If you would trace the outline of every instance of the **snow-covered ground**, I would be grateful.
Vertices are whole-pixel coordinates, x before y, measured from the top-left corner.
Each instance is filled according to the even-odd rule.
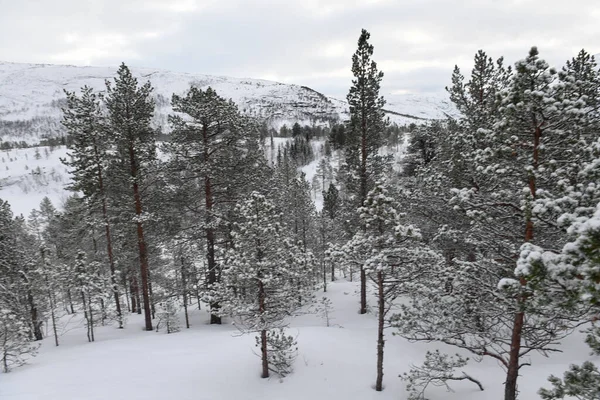
[[[0,150],[0,199],[10,202],[12,211],[16,215],[23,214],[26,218],[33,208],[39,208],[39,204],[45,196],[49,197],[55,206],[59,207],[69,194],[64,188],[70,181],[66,166],[61,163],[60,158],[65,158],[67,154],[66,146],[58,146],[53,149],[49,147],[43,147],[20,149]]]
[[[376,324],[375,315],[358,315],[358,284],[341,279],[328,285],[327,293],[317,292],[318,297],[325,295],[332,300],[334,308],[332,326],[327,328],[324,321],[316,315],[302,315],[291,320],[290,332],[297,335],[299,350],[294,373],[282,380],[276,377],[260,379],[260,359],[254,355],[254,336],[240,336],[232,325],[210,326],[206,311],[194,310],[191,315],[191,329],[168,335],[163,332],[144,332],[142,316],[130,316],[126,329],[119,330],[112,326],[98,328],[95,343],[88,343],[83,328],[75,328],[62,335],[60,347],[55,348],[51,337],[44,340],[39,355],[24,366],[8,374],[0,374],[0,399],[15,400],[121,400],[161,400],[165,399],[190,400],[346,400],[355,399],[400,400],[408,398],[398,374],[409,371],[410,364],[420,364],[427,350],[437,348],[453,353],[456,349],[425,343],[410,343],[387,332],[384,369],[384,391],[379,393],[374,390],[376,351]],[[562,375],[570,363],[579,363],[587,358],[588,351],[579,334],[565,340],[563,352],[548,359],[536,354],[531,359],[533,366],[522,368],[519,387],[521,400],[539,399],[536,392],[550,374]],[[486,390],[481,393],[471,382],[450,383],[455,392],[447,392],[442,387],[432,387],[427,393],[430,400],[482,400],[502,398],[504,373],[494,360],[486,360],[480,363],[472,362],[463,370],[482,382]]]

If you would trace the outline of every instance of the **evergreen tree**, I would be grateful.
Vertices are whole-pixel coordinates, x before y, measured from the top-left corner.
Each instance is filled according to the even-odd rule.
[[[349,181],[345,184],[354,197],[353,206],[355,210],[362,205],[371,189],[381,173],[385,159],[378,155],[378,150],[383,144],[383,135],[386,124],[385,115],[383,109],[385,102],[379,93],[383,72],[378,71],[376,62],[371,59],[374,47],[368,42],[370,34],[363,29],[358,41],[358,48],[352,58],[352,71],[354,78],[347,99],[350,109],[350,118],[347,135],[345,151],[346,157],[346,167],[350,171],[347,175]],[[366,313],[366,273],[361,269],[360,276],[361,281],[360,314]]]
[[[86,200],[92,213],[100,209],[104,227],[108,262],[110,270],[113,293],[119,328],[123,328],[123,320],[117,282],[111,230],[111,223],[108,212],[108,199],[106,177],[106,170],[110,160],[111,141],[107,137],[104,127],[105,123],[101,108],[100,97],[94,93],[92,89],[86,86],[82,88],[81,98],[72,92],[66,92],[67,98],[67,105],[63,110],[63,124],[67,130],[69,137],[68,153],[69,159],[61,161],[71,168],[72,183],[69,189],[75,192],[81,192]]]
[[[277,222],[279,217],[273,203],[254,191],[248,200],[238,205],[239,222],[235,224],[233,235],[234,246],[228,251],[226,267],[223,271],[221,296],[222,300],[223,313],[232,317],[236,326],[244,332],[257,332],[262,363],[262,377],[266,378],[276,365],[269,365],[274,356],[269,354],[269,350],[278,352],[279,356],[285,356],[294,345],[294,341],[281,332],[276,334],[274,330],[285,326],[285,317],[291,315],[297,307],[297,299],[306,291],[308,274],[304,266],[304,254],[286,235],[285,228]],[[286,374],[286,370],[280,366],[274,372]]]
[[[31,343],[34,339],[41,340],[41,320],[38,310],[38,304],[30,274],[32,264],[22,246],[22,239],[26,234],[22,227],[13,217],[12,212],[8,203],[0,199],[0,359],[3,371],[7,372],[14,366],[22,365],[29,356],[35,356],[37,346]]]
[[[166,332],[167,334],[179,332],[180,330],[180,324],[179,319],[177,315],[177,308],[173,299],[170,298],[160,303],[159,308],[157,315],[159,321],[156,328],[158,332],[158,330],[161,325],[165,325]]]
[[[227,232],[226,215],[252,184],[256,182],[256,176],[265,166],[265,160],[259,150],[257,131],[254,122],[241,115],[233,102],[225,100],[210,88],[205,91],[192,87],[185,97],[174,95],[172,101],[174,111],[181,114],[171,115],[169,119],[173,127],[172,139],[167,149],[171,157],[172,170],[181,176],[184,189],[194,197],[198,194],[202,201],[193,198],[187,201],[185,206],[195,211],[204,219],[197,222],[198,226],[203,232],[205,238],[208,275],[207,283],[209,287],[218,283],[221,267],[216,258],[218,236]],[[211,323],[220,325],[219,306],[214,300],[211,304]]]
[[[117,158],[113,161],[117,176],[123,188],[130,185],[130,201],[133,200],[134,210],[129,219],[135,223],[140,267],[141,283],[146,330],[152,331],[151,308],[149,290],[149,273],[148,250],[144,230],[144,221],[149,217],[144,211],[144,201],[142,193],[142,187],[150,166],[155,158],[157,132],[150,126],[154,111],[154,101],[151,97],[152,88],[150,82],[138,87],[137,79],[133,77],[128,67],[122,64],[119,69],[113,83],[106,81],[107,94],[105,102],[108,111],[106,128],[109,140],[115,143]]]
[[[375,389],[379,391],[383,390],[384,328],[387,324],[386,317],[398,296],[415,292],[413,287],[431,271],[438,261],[437,254],[420,243],[421,236],[419,231],[413,225],[403,225],[400,220],[401,216],[396,209],[394,200],[390,197],[387,190],[383,184],[379,183],[368,195],[363,207],[359,209],[361,225],[361,230],[343,247],[340,255],[345,261],[359,265],[374,282],[377,289],[377,307],[378,327],[377,350],[377,375]]]

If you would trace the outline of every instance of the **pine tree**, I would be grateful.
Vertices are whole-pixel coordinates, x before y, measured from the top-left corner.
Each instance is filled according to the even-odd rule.
[[[173,109],[178,114],[168,117],[173,128],[172,139],[167,149],[171,157],[171,169],[179,175],[184,188],[188,191],[186,205],[204,217],[196,223],[205,236],[208,274],[207,284],[209,287],[218,283],[221,268],[216,259],[218,237],[226,228],[223,223],[228,212],[256,180],[257,173],[265,167],[265,159],[259,151],[257,130],[254,122],[240,114],[236,106],[231,100],[227,101],[210,88],[205,91],[192,87],[185,97],[174,95],[172,99]],[[213,301],[211,305],[211,323],[220,325],[219,304]],[[202,203],[195,197],[201,195]]]
[[[167,334],[179,332],[180,330],[180,324],[179,319],[177,313],[177,308],[173,299],[170,298],[159,304],[159,310],[157,314],[158,322],[156,329],[158,330],[161,325],[165,325],[166,332]]]
[[[146,331],[152,331],[151,310],[149,291],[149,271],[148,250],[144,230],[144,221],[148,216],[144,211],[144,200],[142,194],[142,185],[146,176],[148,168],[155,159],[157,133],[151,126],[151,122],[154,111],[154,100],[150,97],[152,90],[150,82],[138,87],[137,79],[133,77],[128,67],[122,64],[119,69],[113,83],[106,81],[107,94],[105,102],[108,111],[106,128],[109,140],[115,143],[118,158],[114,161],[118,176],[123,186],[131,185],[130,199],[134,205],[134,213],[130,216],[136,227],[137,244],[139,257],[141,282]]]
[[[69,160],[62,160],[64,164],[71,168],[72,183],[68,189],[82,193],[90,206],[92,213],[97,208],[101,209],[101,213],[104,226],[108,262],[110,270],[113,293],[119,328],[123,328],[123,319],[117,282],[112,240],[111,224],[108,212],[108,199],[106,178],[106,169],[110,161],[111,142],[108,138],[104,129],[105,123],[101,108],[100,97],[94,93],[92,89],[86,86],[82,90],[81,98],[72,92],[66,92],[67,98],[67,105],[63,110],[63,124],[67,130],[69,137],[68,152]]]
[[[395,207],[395,202],[390,196],[387,189],[381,182],[368,194],[363,206],[359,209],[361,225],[361,229],[343,248],[340,255],[347,262],[359,265],[374,282],[377,290],[377,311],[378,327],[377,350],[377,375],[375,389],[379,391],[383,390],[384,328],[387,324],[386,317],[398,296],[415,292],[413,287],[428,274],[439,261],[436,253],[419,243],[421,238],[420,232],[414,226],[401,224],[401,215]]]
[[[34,289],[32,280],[28,279],[31,263],[27,256],[22,245],[22,239],[26,234],[21,224],[13,218],[12,212],[8,203],[0,199],[0,359],[3,371],[7,372],[14,366],[22,365],[30,356],[34,356],[38,347],[31,342],[35,340],[42,340],[37,300],[34,296]]]
[[[379,96],[380,84],[383,77],[383,72],[378,71],[376,62],[371,59],[374,47],[368,42],[370,34],[363,29],[358,41],[358,48],[352,58],[352,72],[354,76],[350,90],[347,96],[350,112],[345,151],[346,157],[346,165],[350,172],[347,176],[349,180],[346,184],[348,189],[354,196],[354,205],[355,209],[361,206],[381,173],[385,159],[377,155],[379,147],[383,145],[383,135],[386,124],[383,108],[385,102],[383,97]],[[366,273],[361,269],[360,276],[361,281],[360,314],[366,313]]]
[[[307,271],[304,267],[304,254],[286,235],[285,227],[278,223],[279,216],[272,202],[254,191],[247,200],[238,205],[239,222],[235,224],[233,235],[234,246],[228,251],[226,266],[223,272],[221,297],[222,301],[223,313],[232,317],[236,326],[244,332],[257,332],[262,363],[262,377],[266,378],[275,365],[269,363],[273,358],[269,351],[276,351],[285,359],[288,352],[295,344],[287,336],[273,331],[285,326],[284,318],[292,314],[297,307],[297,300],[306,289]],[[285,363],[274,371],[285,374],[289,365]],[[270,345],[269,337],[273,338]]]
[[[586,142],[577,140],[589,122],[585,99],[568,90],[568,84],[557,84],[557,73],[542,60],[534,47],[526,59],[517,63],[513,75],[505,78],[506,72],[492,73],[490,60],[478,57],[487,68],[478,68],[487,74],[487,86],[480,83],[454,91],[462,95],[467,116],[456,123],[449,121],[433,142],[435,156],[417,169],[416,191],[430,206],[410,205],[413,209],[426,211],[429,220],[442,226],[432,239],[444,251],[446,262],[423,287],[423,292],[395,318],[394,324],[400,328],[400,334],[409,339],[430,340],[434,336],[443,342],[467,349],[479,357],[488,356],[497,359],[507,370],[505,400],[516,398],[518,370],[523,364],[522,357],[531,352],[553,350],[557,340],[566,334],[555,326],[574,327],[581,322],[582,308],[550,307],[542,294],[531,295],[537,286],[543,292],[552,287],[539,268],[525,268],[528,259],[536,260],[536,246],[557,246],[564,237],[559,226],[551,221],[560,208],[556,200],[564,196],[561,191],[579,181],[577,167],[566,159],[586,160]],[[480,103],[469,87],[484,87],[484,94],[496,91],[496,103]],[[450,209],[436,198],[437,193],[452,192]],[[468,218],[468,224],[460,221],[460,212]],[[447,311],[441,318],[438,311],[441,306]],[[495,343],[483,348],[481,343]],[[515,271],[514,260],[519,260]]]
[[[23,365],[27,359],[36,355],[38,346],[32,343],[29,339],[29,330],[26,323],[22,319],[20,315],[13,311],[4,308],[0,308],[0,361],[2,365],[2,371],[6,373],[10,371],[13,367]]]

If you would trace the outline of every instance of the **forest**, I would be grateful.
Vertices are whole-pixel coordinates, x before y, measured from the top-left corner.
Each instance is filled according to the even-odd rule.
[[[0,199],[0,356],[2,372],[16,371],[35,356],[41,344],[61,347],[61,321],[78,315],[89,343],[98,340],[98,327],[111,325],[116,330],[136,329],[126,323],[132,314],[142,314],[144,330],[176,333],[190,327],[189,311],[206,306],[211,326],[233,322],[240,333],[255,335],[258,370],[262,378],[292,375],[303,338],[288,331],[289,318],[310,309],[329,318],[332,303],[321,297],[336,280],[359,281],[356,312],[375,315],[377,336],[372,338],[375,365],[373,391],[384,391],[384,356],[387,342],[395,336],[412,342],[443,343],[461,354],[427,351],[424,362],[403,375],[409,400],[426,399],[426,389],[465,379],[483,391],[478,378],[458,371],[469,361],[494,360],[498,365],[496,380],[504,385],[504,400],[519,399],[519,377],[534,352],[551,358],[563,339],[582,329],[591,352],[600,356],[600,188],[600,71],[593,56],[582,50],[559,69],[550,67],[534,46],[513,67],[479,49],[467,74],[456,65],[446,91],[462,117],[424,121],[406,126],[393,126],[385,116],[385,98],[379,94],[384,74],[378,69],[368,31],[362,30],[351,65],[353,80],[348,92],[349,120],[324,126],[284,126],[278,131],[266,128],[264,122],[243,114],[234,103],[211,89],[192,87],[184,94],[171,97],[170,132],[160,132],[152,123],[155,102],[150,82],[139,82],[124,63],[101,93],[84,86],[79,92],[67,92],[61,122],[68,136],[51,144],[65,143],[69,153],[62,161],[70,171],[69,198],[60,207],[47,199],[27,218],[13,215],[9,203]],[[600,370],[589,360],[552,377],[538,393],[541,399],[600,399]],[[300,167],[316,161],[316,177],[309,183]],[[323,204],[314,203],[318,191]]]

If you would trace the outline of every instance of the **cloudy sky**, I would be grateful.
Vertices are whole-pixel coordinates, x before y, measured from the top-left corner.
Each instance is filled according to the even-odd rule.
[[[471,68],[473,55],[480,48],[496,58],[502,55],[511,63],[525,56],[532,45],[538,45],[542,56],[553,65],[560,65],[583,47],[593,54],[600,53],[600,0],[362,0],[32,0],[0,0],[0,61],[109,66],[124,62],[133,67],[145,67],[228,76],[261,78],[306,85],[329,95],[345,97],[351,79],[350,62],[361,28],[369,29],[375,50],[374,58],[385,74],[383,93],[440,93],[449,82],[453,66],[457,64],[467,71]]]

